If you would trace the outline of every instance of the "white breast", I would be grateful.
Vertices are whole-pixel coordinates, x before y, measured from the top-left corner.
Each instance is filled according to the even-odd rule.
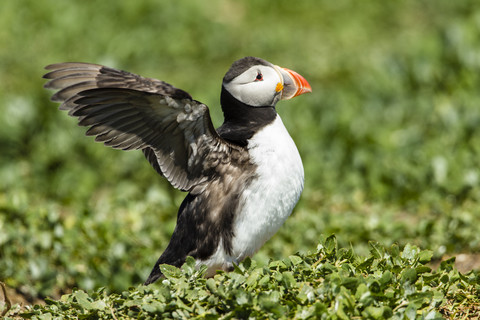
[[[257,177],[244,191],[238,207],[239,212],[236,213],[233,227],[234,237],[231,242],[232,246],[232,254],[228,255],[224,250],[222,240],[213,255],[206,260],[197,261],[197,265],[205,264],[209,267],[206,276],[213,276],[218,269],[227,270],[232,267],[232,263],[239,263],[248,256],[253,256],[268,239],[274,235],[283,224],[290,214],[298,201],[304,186],[304,172],[301,158],[295,145],[278,114],[273,123],[263,128],[248,141],[248,150],[252,161],[257,167]]]
[[[302,162],[296,146],[283,124],[281,119],[278,115],[274,122],[261,130],[250,139],[248,145],[249,153],[253,162],[257,165],[257,177],[243,194],[239,208],[241,212],[237,213],[234,223],[234,238],[232,242],[234,259],[239,262],[248,256],[252,256],[283,224],[292,211],[298,201],[304,185],[304,172]]]

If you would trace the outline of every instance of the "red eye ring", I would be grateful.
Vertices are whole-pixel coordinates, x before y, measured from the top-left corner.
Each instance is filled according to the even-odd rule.
[[[260,73],[258,73],[255,79],[255,81],[263,81],[263,75]]]

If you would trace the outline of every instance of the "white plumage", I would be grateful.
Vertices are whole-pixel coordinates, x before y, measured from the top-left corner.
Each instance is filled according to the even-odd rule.
[[[217,269],[226,270],[233,263],[237,263],[248,257],[253,256],[265,242],[275,234],[289,216],[298,201],[304,186],[304,171],[301,159],[295,144],[286,129],[279,115],[271,124],[264,127],[249,140],[248,151],[253,162],[257,167],[256,173],[258,177],[244,190],[239,206],[239,210],[236,214],[233,226],[232,255],[226,255],[223,245],[219,246],[216,251],[208,260],[198,261],[198,265],[204,264],[208,266],[207,276],[213,275]]]

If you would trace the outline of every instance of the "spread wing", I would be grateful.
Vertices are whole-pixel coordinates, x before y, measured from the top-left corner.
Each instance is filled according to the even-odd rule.
[[[45,84],[45,88],[60,90],[52,96],[52,100],[62,102],[60,109],[68,111],[69,115],[79,118],[79,125],[90,127],[86,134],[96,136],[95,140],[117,149],[130,150],[142,150],[145,156],[158,173],[164,176],[175,187],[184,191],[198,192],[215,171],[221,170],[221,164],[229,163],[233,158],[237,161],[241,158],[239,147],[230,144],[219,137],[213,126],[207,106],[192,99],[189,94],[162,81],[143,77],[130,73],[99,65],[82,63],[61,63],[47,66],[50,71],[43,77],[51,80]]]

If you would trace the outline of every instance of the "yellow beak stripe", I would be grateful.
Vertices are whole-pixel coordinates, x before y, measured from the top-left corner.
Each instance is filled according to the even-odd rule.
[[[277,83],[276,88],[275,87],[276,92],[279,92],[283,90],[283,86],[282,83],[278,82],[280,83]]]

